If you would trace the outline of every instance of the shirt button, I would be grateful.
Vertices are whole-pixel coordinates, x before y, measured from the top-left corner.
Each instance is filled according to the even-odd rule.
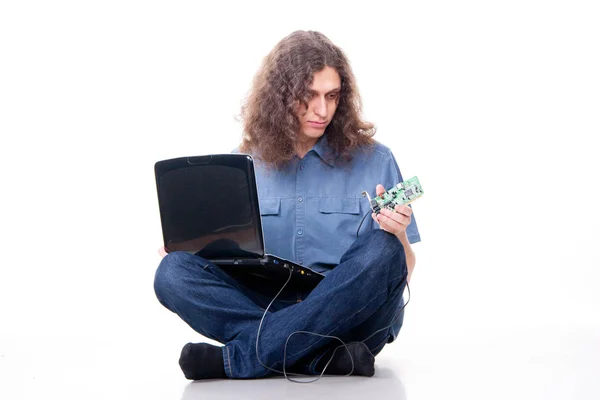
[[[303,200],[303,198],[301,197],[300,198],[299,196],[298,201],[300,204]]]
[[[297,234],[298,232],[298,235],[302,235],[303,234],[303,230],[298,230]]]
[[[303,170],[304,168],[304,164],[301,164],[299,168],[301,169],[299,170]]]

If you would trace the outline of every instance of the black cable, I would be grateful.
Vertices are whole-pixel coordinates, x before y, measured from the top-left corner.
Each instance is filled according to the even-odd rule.
[[[334,336],[324,335],[312,332],[302,331],[296,331],[289,335],[286,341],[284,348],[283,371],[276,370],[267,366],[260,360],[259,353],[259,348],[258,346],[260,333],[264,319],[268,311],[272,304],[288,284],[292,276],[292,271],[290,268],[290,274],[287,280],[283,286],[271,301],[265,310],[261,319],[257,333],[256,346],[256,353],[257,359],[261,365],[271,371],[279,373],[283,373],[287,380],[297,383],[310,383],[315,382],[323,376],[335,353],[333,354],[320,375],[315,379],[308,381],[301,381],[292,379],[288,377],[288,374],[285,369],[287,353],[287,347],[289,340],[294,334],[301,333],[305,333],[310,334],[324,338],[330,338],[339,340],[343,345],[339,347],[345,347],[349,355],[352,362],[352,369],[346,376],[351,375],[354,370],[354,362],[351,354],[347,348],[345,343],[339,338]],[[312,377],[312,375],[292,373],[289,375],[308,377]]]
[[[356,237],[358,238],[358,234],[361,227],[365,219],[368,214],[372,213],[372,211],[370,211],[366,213],[363,217],[359,225],[356,233]]]

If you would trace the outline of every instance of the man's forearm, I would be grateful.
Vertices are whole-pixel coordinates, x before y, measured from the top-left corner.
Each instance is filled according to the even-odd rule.
[[[408,273],[407,282],[410,282],[411,277],[416,263],[416,259],[415,254],[409,242],[406,232],[402,232],[397,236],[400,241],[404,247]]]

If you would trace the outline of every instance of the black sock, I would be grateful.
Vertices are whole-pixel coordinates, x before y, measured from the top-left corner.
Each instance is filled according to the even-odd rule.
[[[343,347],[338,348],[325,371],[325,375],[347,375],[352,371],[352,375],[358,375],[370,377],[374,375],[374,366],[375,358],[363,342],[351,342],[346,345],[347,350]],[[316,371],[319,375],[323,370],[331,358],[331,354],[333,354],[333,349],[321,358],[316,367]],[[349,352],[353,358],[350,360]],[[354,362],[354,370],[352,368]]]
[[[224,364],[222,352],[222,348],[218,346],[214,346],[206,343],[188,343],[183,347],[179,361],[179,364],[186,378],[192,380],[223,378],[227,377],[224,370]]]

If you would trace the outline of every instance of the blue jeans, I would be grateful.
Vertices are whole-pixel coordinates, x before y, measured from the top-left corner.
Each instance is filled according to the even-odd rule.
[[[345,342],[362,341],[376,331],[389,325],[398,317],[393,327],[376,334],[365,342],[374,356],[397,336],[403,320],[402,295],[406,284],[407,268],[403,246],[397,237],[382,230],[374,230],[361,235],[341,258],[340,263],[310,292],[284,292],[272,305],[264,320],[260,334],[259,349],[261,363],[282,371],[286,338],[295,331],[307,331],[341,338]],[[256,335],[264,310],[280,288],[253,288],[243,283],[212,263],[198,256],[183,252],[173,252],[164,257],[156,272],[154,286],[157,297],[164,306],[178,315],[198,333],[224,344],[223,355],[226,375],[231,378],[258,378],[273,374],[256,359]],[[321,374],[315,367],[320,358],[341,344],[338,340],[297,333],[289,340],[286,357],[286,369],[312,374]]]

